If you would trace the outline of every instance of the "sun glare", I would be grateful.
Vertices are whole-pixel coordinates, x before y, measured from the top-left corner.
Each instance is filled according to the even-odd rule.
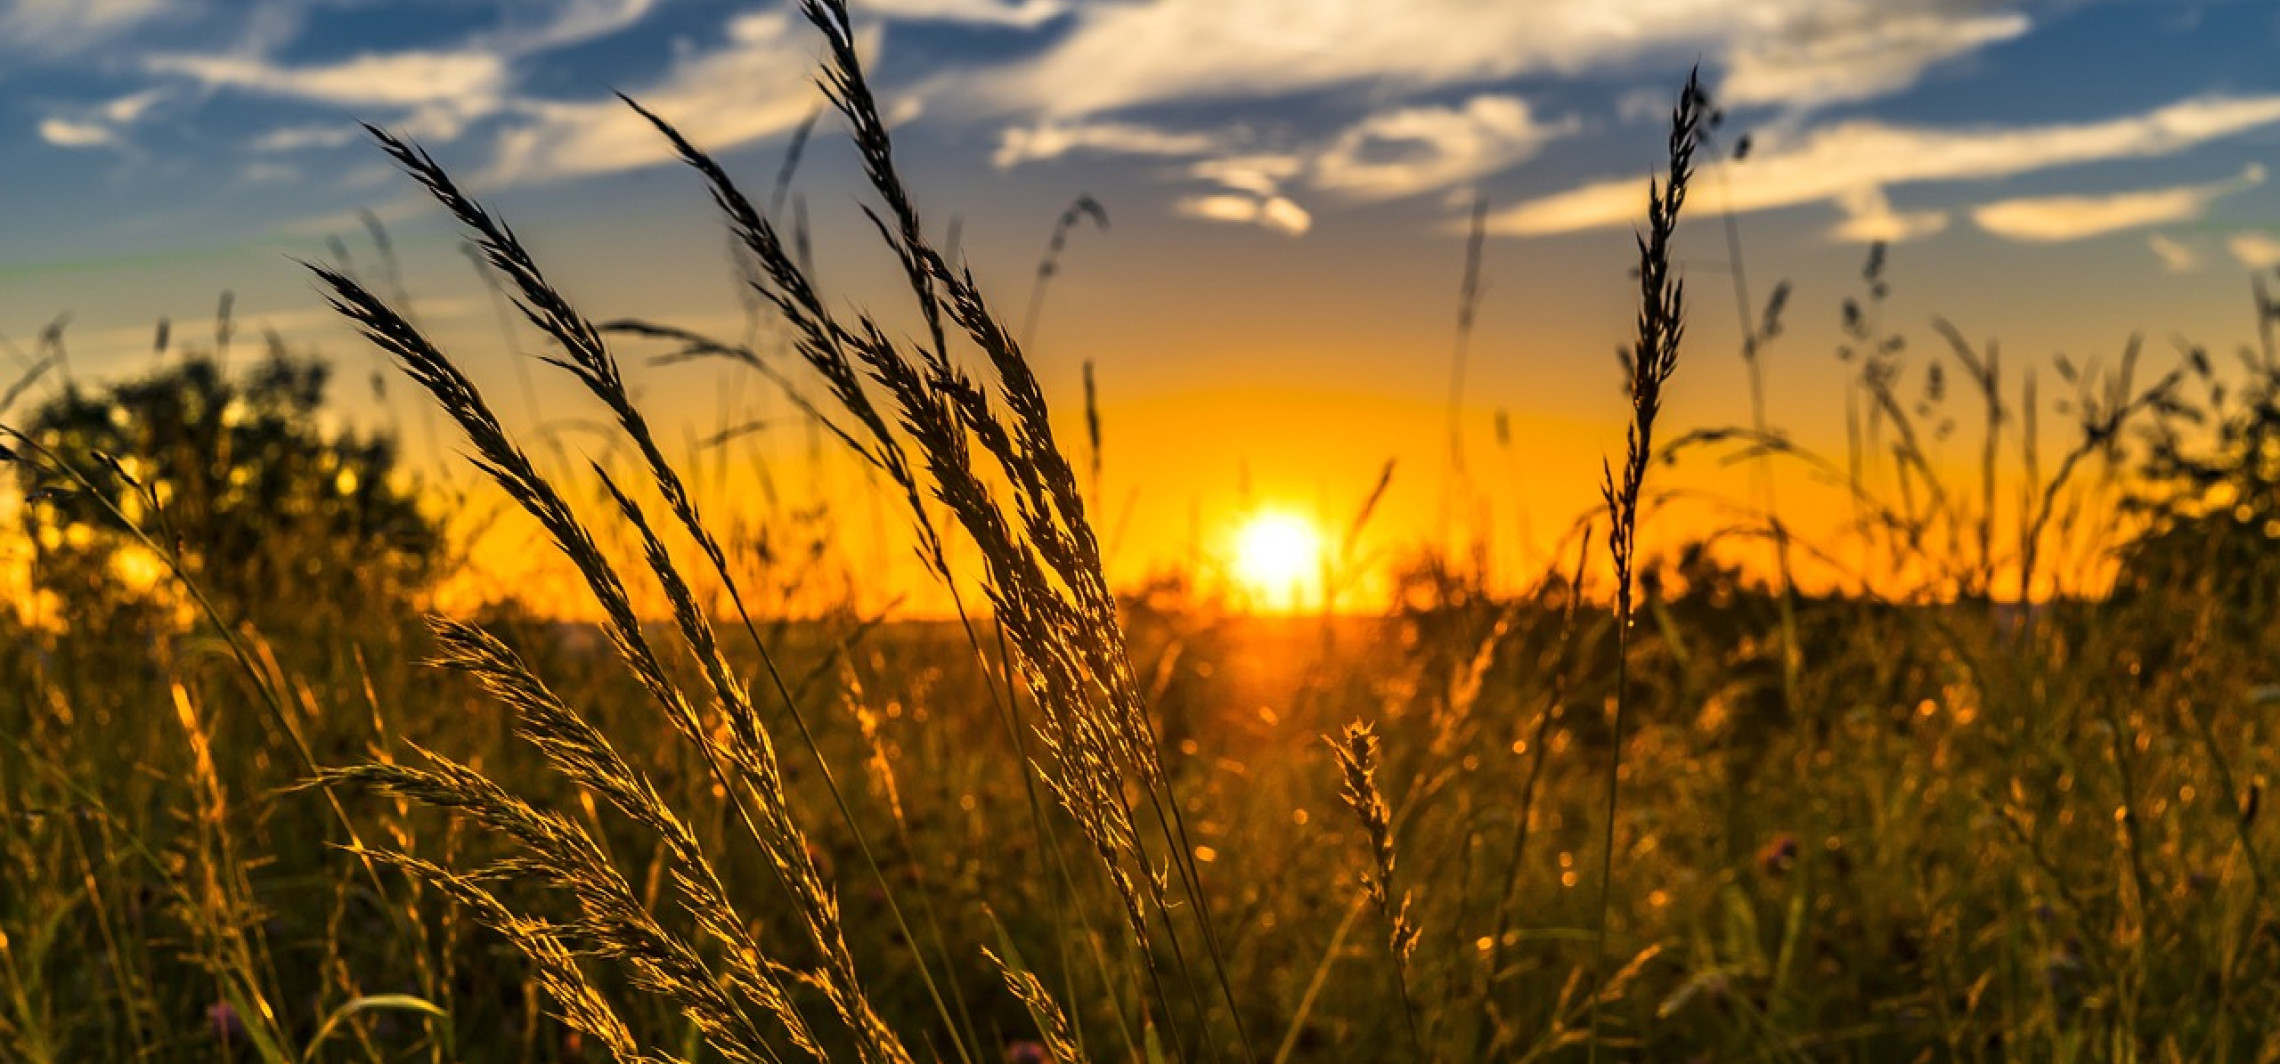
[[[1240,586],[1261,606],[1270,609],[1295,610],[1318,597],[1323,555],[1322,539],[1313,521],[1286,512],[1270,511],[1255,515],[1239,528],[1235,541],[1233,575]]]

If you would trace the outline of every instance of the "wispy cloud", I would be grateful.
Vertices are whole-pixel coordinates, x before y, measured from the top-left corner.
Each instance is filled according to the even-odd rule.
[[[41,139],[52,146],[74,149],[127,146],[127,132],[153,109],[172,95],[171,89],[161,87],[121,96],[92,106],[74,106],[57,109],[42,119],[35,127]]]
[[[1311,182],[1315,187],[1364,199],[1391,199],[1450,187],[1503,170],[1534,155],[1545,143],[1576,130],[1576,122],[1540,123],[1524,100],[1510,95],[1482,95],[1456,108],[1434,107],[1405,108],[1372,115],[1342,132],[1313,160]]]
[[[358,139],[361,131],[349,122],[314,123],[279,127],[256,137],[250,144],[257,152],[273,153],[341,147]]]
[[[2142,114],[2094,122],[2003,128],[1940,129],[1896,126],[1872,120],[1854,120],[1816,128],[1793,137],[1768,137],[1749,161],[1735,165],[1730,185],[1732,210],[1747,212],[1814,203],[1844,204],[1869,193],[1914,184],[1997,178],[2065,166],[2119,159],[2168,155],[2240,132],[2280,122],[2280,94],[2249,97],[2204,97],[2185,100]],[[1630,225],[1644,204],[1644,175],[1598,180],[1563,193],[1528,201],[1494,216],[1491,229],[1504,234],[1541,234]]]
[[[2020,198],[1986,204],[1972,211],[1973,221],[1984,230],[2015,240],[2034,242],[2065,242],[2128,229],[2199,219],[2211,203],[2224,196],[2261,183],[2266,175],[2262,166],[2251,166],[2237,179],[2206,184],[2175,186],[2113,194]]]
[[[994,165],[1002,169],[1032,162],[1048,161],[1072,154],[1092,152],[1112,154],[1178,157],[1206,154],[1224,148],[1227,138],[1210,133],[1178,131],[1125,122],[1048,121],[1033,126],[1008,128],[1001,133],[998,148],[991,158]]]
[[[2226,249],[2239,263],[2252,269],[2265,269],[2280,265],[2280,236],[2260,231],[2243,231],[2231,235],[2226,241]]]
[[[536,5],[543,16],[532,25],[513,22],[477,43],[512,57],[525,56],[585,43],[607,37],[637,25],[656,8],[658,0],[542,0]],[[516,9],[509,6],[510,16]]]
[[[860,8],[865,16],[924,21],[940,21],[1028,28],[1035,28],[1069,12],[1071,5],[1064,0],[905,0],[867,0]]]
[[[1259,223],[1294,235],[1308,229],[1311,216],[1284,192],[1294,185],[1360,202],[1393,199],[1456,187],[1510,167],[1534,155],[1545,144],[1580,127],[1574,119],[1544,123],[1519,96],[1479,95],[1457,106],[1398,107],[1371,114],[1314,143],[1285,148],[1258,148],[1247,131],[1190,132],[1108,120],[1054,120],[1004,131],[994,161],[1000,168],[1082,152],[1199,159],[1177,173],[1220,186],[1228,194],[1191,196],[1175,202],[1175,211],[1190,217]]]
[[[1220,186],[1218,193],[1184,196],[1173,203],[1175,214],[1210,221],[1255,225],[1291,236],[1303,235],[1312,227],[1312,214],[1283,192],[1285,186],[1306,171],[1309,161],[1297,154],[1277,152],[1253,152],[1196,161],[1186,169],[1186,176]]]
[[[812,76],[812,46],[788,13],[773,11],[742,15],[730,23],[724,46],[682,56],[660,79],[628,92],[714,151],[731,149],[793,128],[818,104]],[[542,181],[617,172],[671,160],[671,150],[655,130],[614,99],[575,102],[523,101],[516,104],[519,119],[500,134],[496,156],[481,180],[496,183]],[[859,43],[875,54],[879,34],[872,27]]]
[[[2148,237],[2148,247],[2160,261],[2164,270],[2173,273],[2188,273],[2197,271],[2200,265],[2198,253],[2192,248],[2178,241],[2161,234],[2154,234]]]
[[[985,76],[980,96],[995,107],[1067,118],[1190,100],[1261,98],[1356,85],[1390,93],[1488,83],[1520,76],[1620,70],[1708,55],[1712,66],[1732,71],[1731,92],[1751,103],[1810,104],[1873,97],[1913,83],[1926,68],[2026,32],[2027,21],[1996,0],[1638,0],[1534,0],[1491,4],[1473,0],[1244,0],[1156,0],[1150,3],[1102,3],[1073,7],[1073,29],[1036,59]]]
[[[75,54],[108,43],[163,18],[191,13],[200,4],[185,0],[0,0],[0,39],[10,50],[58,56]]]
[[[1926,70],[1942,62],[2023,36],[2032,27],[2029,18],[2017,13],[1971,13],[1943,9],[1909,10],[1906,5],[1838,5],[1829,17],[1758,38],[1744,37],[1733,44],[1720,94],[1727,104],[1836,103],[1880,97],[1913,85]]]
[[[95,110],[106,121],[120,125],[129,125],[138,122],[156,106],[172,97],[174,91],[165,87],[156,87],[115,98],[98,106]]]
[[[1900,243],[1932,235],[1946,229],[1949,220],[1946,212],[1937,210],[1901,211],[1894,209],[1882,188],[1870,187],[1840,197],[1837,202],[1846,217],[1832,232],[1837,239],[1857,243]]]
[[[506,5],[503,25],[465,39],[428,48],[366,53],[331,62],[296,64],[270,57],[283,35],[273,26],[254,34],[236,51],[220,54],[157,53],[143,58],[142,67],[150,73],[188,78],[208,90],[262,95],[356,111],[394,111],[394,122],[410,136],[452,140],[471,125],[516,105],[517,63],[538,54],[603,38],[638,24],[654,10],[659,0],[561,0],[535,6],[541,17],[528,21],[515,17],[529,6]],[[279,128],[254,139],[257,150],[282,151],[335,146],[355,138],[346,121],[336,130],[311,124]]]
[[[1303,235],[1312,226],[1311,214],[1288,198],[1275,194],[1258,195],[1241,192],[1222,193],[1181,198],[1175,205],[1176,212],[1185,216],[1212,221],[1255,225],[1291,236]]]
[[[454,103],[464,110],[488,110],[494,106],[508,84],[508,69],[503,57],[491,51],[457,50],[365,54],[335,63],[294,66],[277,64],[251,57],[203,55],[157,55],[146,64],[153,72],[183,75],[211,88],[228,88],[341,106],[409,107]]]
[[[43,141],[58,147],[80,149],[114,146],[119,143],[118,137],[111,127],[102,124],[57,117],[50,117],[38,122],[37,131]]]

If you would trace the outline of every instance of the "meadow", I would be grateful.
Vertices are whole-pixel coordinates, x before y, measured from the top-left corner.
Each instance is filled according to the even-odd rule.
[[[715,205],[777,327],[764,348],[584,314],[504,223],[419,147],[376,128],[374,142],[464,230],[517,308],[608,421],[610,459],[580,468],[513,432],[388,288],[337,263],[308,266],[325,296],[431,403],[500,507],[542,532],[582,596],[575,621],[511,598],[445,616],[426,608],[491,512],[455,511],[396,482],[391,441],[320,433],[324,371],[283,351],[230,375],[208,351],[156,386],[31,400],[50,358],[0,400],[0,432],[38,593],[0,620],[0,1056],[10,1060],[729,1061],[2208,1061],[2280,1061],[2280,958],[2261,794],[2271,773],[2280,523],[2280,312],[2259,297],[2260,339],[2223,367],[2203,348],[2024,368],[1950,330],[1946,350],[1910,351],[1886,330],[1880,249],[1845,312],[1857,424],[1849,453],[1824,457],[1783,436],[1761,398],[1734,427],[1678,431],[1657,418],[1695,351],[1673,250],[1696,161],[1717,111],[1691,80],[1672,109],[1667,167],[1641,197],[1626,448],[1608,458],[1604,498],[1525,587],[1494,587],[1461,558],[1417,553],[1377,613],[1255,614],[1206,593],[1194,572],[1118,589],[1105,576],[1086,446],[1063,439],[995,290],[943,249],[897,163],[839,0],[802,0],[825,57],[821,79],[870,179],[865,202],[912,298],[889,319],[817,292],[806,251],[666,116],[647,116]],[[942,620],[816,604],[825,528],[797,515],[727,516],[628,390],[625,366],[665,349],[800,382],[807,416],[881,485],[953,608]],[[1720,534],[1649,553],[1642,545],[1695,471],[1725,463],[1752,474]],[[1845,498],[1851,520],[1826,539],[1791,533],[1774,487],[1811,481]],[[1777,340],[1786,290],[1775,291],[1742,356]]]

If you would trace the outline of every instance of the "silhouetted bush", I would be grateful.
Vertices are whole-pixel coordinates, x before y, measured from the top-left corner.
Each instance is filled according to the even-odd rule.
[[[58,594],[70,623],[112,627],[138,617],[150,624],[158,597],[133,593],[163,576],[163,567],[110,512],[115,506],[177,556],[226,617],[292,625],[338,612],[400,606],[439,575],[443,536],[436,520],[423,513],[391,436],[328,430],[319,423],[330,368],[274,345],[269,357],[237,378],[209,358],[193,357],[145,377],[92,391],[72,385],[34,410],[19,426],[26,435],[81,474],[94,491],[44,461],[17,464],[26,499],[20,518],[36,549],[34,582]]]

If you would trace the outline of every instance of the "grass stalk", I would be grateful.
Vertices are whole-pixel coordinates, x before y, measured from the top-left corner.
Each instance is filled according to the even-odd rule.
[[[1601,842],[1600,896],[1594,921],[1595,972],[1605,966],[1613,892],[1625,721],[1630,695],[1629,655],[1640,508],[1664,387],[1676,369],[1683,324],[1683,284],[1673,274],[1672,244],[1692,173],[1693,156],[1708,113],[1708,102],[1697,73],[1691,74],[1672,113],[1666,184],[1649,180],[1647,232],[1638,235],[1640,297],[1636,338],[1627,355],[1631,414],[1621,475],[1606,467],[1601,492],[1610,517],[1609,550],[1615,573],[1614,613],[1617,625],[1615,704],[1611,720],[1605,795],[1606,816]],[[1590,1012],[1590,1055],[1595,1061],[1600,1040],[1599,1005],[1603,994],[1593,993]]]

